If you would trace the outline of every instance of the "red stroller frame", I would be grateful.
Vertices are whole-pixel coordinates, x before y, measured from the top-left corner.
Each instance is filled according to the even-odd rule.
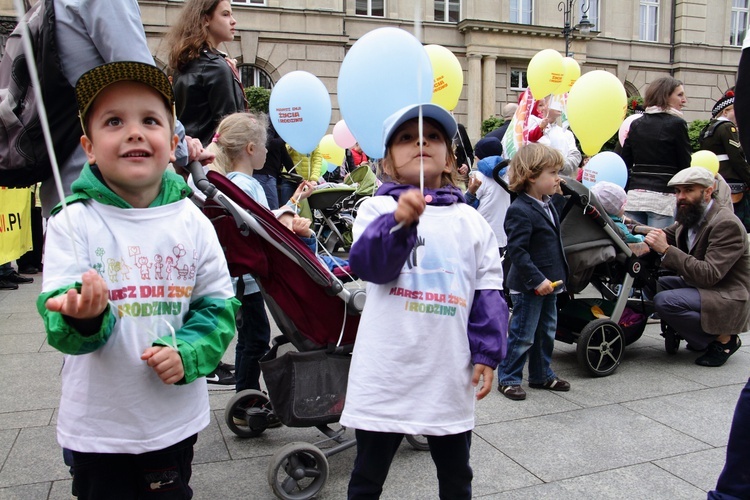
[[[280,344],[291,342],[300,353],[308,352],[318,358],[331,355],[340,368],[342,357],[347,356],[354,342],[365,297],[364,290],[350,291],[326,268],[300,239],[279,222],[273,213],[253,200],[227,178],[214,172],[204,173],[200,164],[194,162],[189,166],[195,185],[207,196],[202,209],[213,224],[226,255],[231,275],[237,277],[249,272],[256,278],[267,305],[283,336],[275,339],[271,353],[274,358]],[[343,401],[337,406],[338,412],[320,425],[312,425],[336,444],[324,451],[310,443],[291,443],[278,450],[269,464],[268,473],[269,484],[279,498],[301,499],[314,497],[326,483],[328,472],[327,457],[354,446],[356,440],[344,438],[345,428],[335,430],[327,425],[339,417]],[[226,407],[225,418],[228,427],[239,437],[255,437],[268,429],[269,399],[261,391],[247,390],[235,395]],[[277,399],[266,376],[271,403],[289,400],[289,389]],[[284,421],[285,412],[276,407],[279,418],[286,425],[305,426],[296,421]],[[348,363],[338,372],[348,371]]]

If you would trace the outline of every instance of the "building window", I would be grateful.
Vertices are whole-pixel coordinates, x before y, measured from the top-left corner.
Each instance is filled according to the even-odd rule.
[[[239,65],[240,78],[244,87],[252,87],[252,86],[265,88],[269,90],[273,88],[273,82],[269,74],[263,70],[255,66],[247,64]]]
[[[592,31],[599,31],[598,14],[599,0],[590,0],[585,2],[582,1],[580,5],[579,22],[582,19],[584,14],[588,16],[588,20],[592,25]],[[584,12],[584,8],[587,8],[588,10]]]
[[[460,11],[460,0],[435,0],[434,7],[434,13],[435,21],[440,22],[451,22],[456,23],[459,21]]]
[[[356,15],[368,16],[377,17],[384,17],[385,5],[385,0],[356,0]]]
[[[533,0],[511,0],[510,5],[510,23],[528,24],[532,24],[533,10]]]
[[[528,87],[527,76],[527,71],[524,69],[511,69],[510,82],[510,89],[517,91],[524,91]]]
[[[266,0],[231,0],[232,4],[253,5],[265,6],[266,4]]]
[[[731,27],[729,45],[742,46],[748,26],[748,20],[750,12],[749,5],[749,0],[732,0]]]
[[[658,16],[659,0],[640,0],[640,40],[658,42]]]

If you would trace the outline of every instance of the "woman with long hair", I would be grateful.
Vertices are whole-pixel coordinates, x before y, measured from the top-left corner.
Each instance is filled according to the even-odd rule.
[[[199,138],[204,146],[209,146],[216,128],[223,117],[246,109],[246,100],[235,62],[218,49],[220,44],[232,41],[235,34],[236,21],[233,16],[230,0],[187,0],[178,20],[168,33],[166,39],[170,48],[169,67],[172,72],[177,115],[184,126],[188,135]]]
[[[652,82],[647,89],[644,103],[646,108],[643,116],[632,123],[621,153],[629,172],[627,208],[626,215],[640,224],[661,228],[671,225],[674,221],[675,199],[674,190],[666,184],[679,171],[690,166],[692,150],[689,141],[687,123],[683,118],[681,110],[687,103],[683,83],[672,77],[663,77]]]

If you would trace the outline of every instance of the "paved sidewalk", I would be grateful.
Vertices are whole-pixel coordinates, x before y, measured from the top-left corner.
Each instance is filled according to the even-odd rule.
[[[477,404],[477,420],[472,449],[472,463],[475,473],[474,496],[481,499],[702,499],[713,486],[722,467],[729,428],[736,400],[750,373],[750,347],[744,347],[721,368],[704,368],[692,364],[696,354],[682,349],[674,356],[666,355],[657,325],[649,325],[643,337],[628,348],[622,365],[610,377],[593,379],[578,369],[574,347],[558,342],[552,365],[559,375],[573,383],[569,394],[528,389],[528,400],[520,402],[509,401],[496,391]],[[0,368],[4,379],[0,387],[0,499],[70,499],[70,479],[55,438],[55,419],[59,402],[61,355],[46,344],[41,321],[35,310],[35,300],[40,288],[41,274],[32,285],[21,285],[17,291],[0,291]],[[198,436],[192,484],[197,499],[274,499],[265,476],[270,457],[285,444],[295,441],[313,442],[322,438],[316,429],[270,428],[258,438],[246,440],[235,437],[223,423],[223,410],[233,391],[211,391],[212,424]],[[437,499],[437,483],[429,453],[415,451],[405,443],[396,457],[382,497],[386,499]],[[329,458],[330,475],[319,499],[343,499],[355,451],[351,449]],[[233,361],[231,349],[224,360]]]

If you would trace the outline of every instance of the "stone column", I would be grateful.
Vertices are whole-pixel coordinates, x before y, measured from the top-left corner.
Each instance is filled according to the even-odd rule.
[[[469,136],[472,143],[475,143],[479,138],[481,134],[482,109],[482,67],[481,62],[482,58],[481,54],[468,54],[468,108],[466,128]]]
[[[496,56],[484,56],[482,60],[482,110],[480,118],[480,122],[490,117],[494,116],[496,103]]]

